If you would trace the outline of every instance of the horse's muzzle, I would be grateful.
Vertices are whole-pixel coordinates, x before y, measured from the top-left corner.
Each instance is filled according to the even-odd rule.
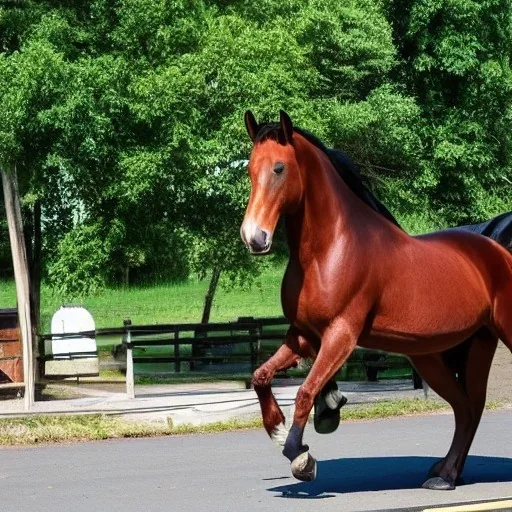
[[[248,246],[250,251],[254,254],[264,254],[269,252],[271,244],[271,240],[265,231],[258,228],[258,229],[254,235],[249,241]]]
[[[242,225],[241,232],[242,239],[252,254],[257,255],[262,255],[267,253],[270,251],[272,240],[272,236],[266,231],[254,224]]]

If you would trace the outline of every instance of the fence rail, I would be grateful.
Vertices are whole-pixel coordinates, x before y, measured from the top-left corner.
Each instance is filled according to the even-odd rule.
[[[193,324],[186,323],[151,325],[132,325],[130,319],[124,319],[123,327],[100,329],[94,331],[80,332],[57,336],[71,339],[76,338],[110,335],[122,336],[122,344],[125,348],[127,357],[126,386],[128,396],[135,397],[135,364],[157,364],[173,365],[175,373],[181,373],[186,363],[191,371],[204,371],[211,372],[214,367],[245,364],[252,373],[257,367],[272,355],[283,340],[289,325],[285,317],[269,318],[240,317],[237,321],[206,324],[199,323]],[[358,349],[350,359],[347,367],[356,366],[364,371],[368,380],[376,380],[379,372],[394,368],[411,370],[410,362],[404,356],[390,355],[383,352],[363,349]],[[412,368],[412,374],[415,387],[421,387],[421,380]],[[56,335],[44,334],[39,336],[41,344],[46,340],[53,339]],[[42,355],[41,360],[46,360],[52,356]]]
[[[210,368],[214,364],[239,363],[249,363],[251,372],[268,356],[262,348],[262,341],[270,341],[281,342],[288,327],[287,321],[283,318],[260,319],[246,318],[240,318],[235,322],[230,322],[206,324],[177,324],[162,326],[133,326],[128,318],[124,321],[125,335],[123,339],[123,344],[126,348],[127,360],[127,372],[126,379],[128,396],[134,398],[134,368],[136,363],[173,363],[175,373],[181,373],[183,363],[189,363],[190,367],[195,369],[199,366],[205,364]],[[139,348],[156,347],[167,346],[174,348],[171,354],[155,357],[133,354]],[[282,327],[275,333],[263,333],[265,327]],[[241,352],[236,352],[232,349],[238,345],[245,346],[248,350]],[[152,335],[166,335],[165,339],[150,339]],[[187,346],[190,350],[185,354],[180,350],[182,346]]]

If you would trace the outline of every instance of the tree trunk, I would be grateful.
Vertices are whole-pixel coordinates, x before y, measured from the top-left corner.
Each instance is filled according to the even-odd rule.
[[[30,220],[25,219],[24,223],[25,245],[27,255],[27,259],[30,272],[30,282],[32,325],[35,337],[40,327],[40,297],[41,275],[42,264],[41,261],[41,205],[38,199],[34,204],[33,210],[30,213]]]
[[[23,220],[23,227],[26,253],[30,275],[30,295],[33,333],[36,337],[40,324],[40,297],[41,265],[41,208],[40,201],[36,200],[33,209],[30,213],[30,217]]]
[[[30,277],[24,236],[17,177],[15,165],[11,169],[1,168],[6,214],[7,218],[13,263],[18,306],[18,313],[23,349],[24,376],[25,390],[25,410],[29,410],[34,402],[35,383],[34,356],[37,352],[37,348],[33,334],[30,298]]]
[[[221,272],[220,268],[213,268],[212,275],[210,281],[208,290],[205,297],[203,312],[201,323],[207,323],[209,322],[212,305],[215,294],[219,280]]]
[[[30,215],[29,220],[25,219],[23,223],[23,227],[25,239],[25,247],[29,270],[30,300],[31,310],[32,332],[34,343],[37,343],[37,334],[40,330],[40,298],[42,257],[41,253],[42,249],[41,234],[41,205],[40,200],[36,200]],[[37,359],[35,359],[35,367],[36,383],[39,377],[39,365]]]
[[[31,267],[32,269],[31,281],[32,301],[32,314],[34,337],[36,337],[37,331],[41,329],[40,314],[41,279],[42,269],[42,248],[41,225],[41,205],[40,200],[37,200],[34,205],[34,235]]]

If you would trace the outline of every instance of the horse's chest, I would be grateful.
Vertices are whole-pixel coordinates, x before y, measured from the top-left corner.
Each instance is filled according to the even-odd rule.
[[[339,303],[339,298],[333,288],[334,281],[323,279],[319,269],[314,267],[305,272],[292,267],[288,269],[282,282],[282,300],[283,312],[290,322],[301,329],[310,331],[316,334],[320,334],[334,316],[336,307]]]

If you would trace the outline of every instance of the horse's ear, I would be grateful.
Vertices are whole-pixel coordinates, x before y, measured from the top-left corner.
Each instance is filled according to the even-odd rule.
[[[253,114],[249,109],[245,113],[244,118],[247,131],[252,142],[254,142],[256,138],[259,128],[258,124]]]
[[[280,128],[284,135],[286,142],[290,144],[292,143],[293,133],[293,125],[291,120],[288,114],[282,110],[280,112]]]

